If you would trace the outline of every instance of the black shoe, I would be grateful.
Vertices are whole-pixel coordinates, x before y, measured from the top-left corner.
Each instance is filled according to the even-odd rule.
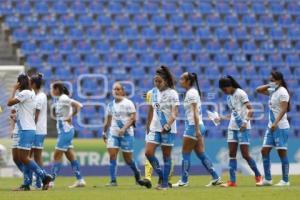
[[[29,185],[21,185],[21,186],[15,189],[12,190],[14,191],[30,191],[31,190]]]
[[[148,189],[152,188],[152,184],[150,180],[146,179],[141,180],[143,181],[143,185]]]
[[[49,184],[52,180],[53,182],[53,177],[51,175],[47,174],[46,174],[44,179],[42,181],[43,185],[42,190],[48,190],[49,186]]]

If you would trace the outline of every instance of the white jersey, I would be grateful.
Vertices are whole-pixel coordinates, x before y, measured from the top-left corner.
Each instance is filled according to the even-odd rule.
[[[35,109],[36,105],[35,98],[35,94],[33,91],[29,90],[23,90],[17,94],[16,97],[20,102],[18,103],[17,116],[17,125],[19,130],[36,130],[35,117]]]
[[[46,135],[47,133],[47,97],[45,93],[41,92],[39,92],[36,96],[36,110],[38,110],[40,111],[38,119],[36,126],[36,134],[39,135]]]
[[[162,126],[167,122],[171,115],[172,109],[173,106],[177,106],[180,105],[178,93],[173,89],[169,88],[163,91],[159,91],[157,88],[153,88],[152,90],[148,92],[147,96],[150,96],[151,101],[150,102],[153,108],[153,117],[150,126],[150,131],[153,132],[161,132],[162,130]],[[175,120],[171,126],[171,133],[175,134],[177,133],[176,120]]]
[[[272,93],[270,94],[269,105],[270,110],[268,127],[270,128],[280,112],[281,108],[280,107],[280,103],[283,102],[289,102],[290,97],[288,92],[284,87],[280,87]],[[287,117],[287,115],[285,112],[285,114],[279,122],[278,124],[278,128],[283,129],[291,128],[290,127]],[[273,114],[273,116],[271,116],[271,111]]]
[[[248,110],[246,106],[246,103],[249,102],[248,96],[246,93],[246,92],[239,88],[237,88],[233,95],[229,95],[227,99],[227,101],[228,105],[232,112],[231,115],[231,117],[228,130],[229,129],[232,130],[238,130],[240,129],[238,124],[242,124],[244,120],[246,120],[248,112]],[[247,123],[247,129],[251,129],[251,125],[249,120]]]
[[[199,117],[199,124],[203,124],[202,117],[201,105],[201,101],[199,93],[195,88],[190,88],[186,93],[183,104],[184,106],[186,119],[188,123],[188,125],[195,125],[194,116],[194,114],[192,104],[195,103],[196,103],[198,107]]]
[[[107,115],[111,115],[112,117],[111,125],[109,133],[113,136],[119,136],[119,135],[118,131],[126,124],[127,124],[130,119],[130,115],[133,113],[136,113],[136,110],[134,105],[132,101],[126,98],[122,98],[124,99],[117,103],[114,101],[110,103],[109,104],[107,110]],[[133,136],[134,134],[133,126],[132,126],[125,131],[130,135]]]
[[[73,127],[73,125],[65,121],[67,119],[72,115],[73,111],[72,105],[71,105],[74,100],[72,99],[68,96],[64,94],[60,96],[59,96],[56,102],[55,109],[57,121],[57,129],[59,134],[63,132],[69,132]]]

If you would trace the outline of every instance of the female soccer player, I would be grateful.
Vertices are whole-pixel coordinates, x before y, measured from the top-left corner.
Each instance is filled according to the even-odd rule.
[[[174,184],[173,183],[173,187],[181,187],[188,186],[188,180],[190,165],[190,160],[191,152],[194,151],[212,177],[212,179],[207,186],[212,186],[219,185],[223,183],[221,179],[214,169],[212,163],[205,153],[204,140],[203,135],[206,131],[202,118],[200,92],[197,75],[194,73],[189,73],[187,72],[181,75],[180,81],[181,87],[183,87],[186,91],[183,105],[184,105],[186,119],[185,126],[185,130],[182,149],[182,158],[183,156],[182,165],[181,180]]]
[[[242,156],[248,163],[251,168],[255,174],[255,179],[257,183],[261,182],[262,178],[261,174],[257,168],[256,163],[249,154],[249,147],[250,143],[249,141],[251,125],[250,124],[250,120],[253,115],[252,107],[248,98],[248,95],[242,90],[240,85],[236,82],[234,78],[230,76],[223,77],[219,81],[219,87],[224,93],[228,95],[227,100],[228,105],[231,111],[231,115],[228,130],[227,140],[229,148],[229,163],[230,181],[221,185],[227,187],[232,187],[237,186],[236,181],[236,176],[237,164],[236,155],[239,143]]]
[[[7,104],[9,106],[18,105],[16,121],[18,128],[19,141],[18,142],[18,151],[19,157],[23,165],[23,169],[24,177],[29,177],[31,172],[32,171],[36,173],[42,180],[43,184],[43,190],[47,190],[52,177],[45,172],[36,162],[30,159],[30,151],[35,138],[36,131],[35,118],[34,120],[35,110],[35,93],[31,90],[29,78],[26,74],[20,74],[17,83],[14,87],[12,95]],[[29,180],[24,180],[24,184],[18,189],[23,190],[30,190],[30,184]],[[16,96],[16,90],[19,90],[19,92]]]
[[[149,110],[151,117],[147,123],[148,125],[147,130],[149,130],[146,137],[146,146],[145,155],[158,175],[159,177],[159,183],[156,189],[161,189],[165,190],[169,187],[168,183],[168,179],[171,169],[171,157],[172,147],[174,144],[175,134],[177,133],[176,124],[176,119],[178,112],[179,99],[178,94],[175,90],[175,86],[172,74],[167,67],[163,66],[157,69],[154,79],[155,88],[152,89],[151,94],[152,99],[151,101],[152,105]],[[161,145],[164,163],[164,169],[162,170],[160,166],[159,162],[155,155],[156,148]]]
[[[30,82],[31,80],[31,86],[36,96],[36,108],[35,112],[36,132],[35,138],[31,152],[32,155],[34,159],[41,168],[43,164],[42,155],[42,154],[44,142],[45,137],[47,133],[47,97],[45,93],[41,91],[41,88],[43,84],[43,75],[41,74],[36,74],[31,77]],[[36,175],[36,183],[35,187],[37,188],[41,188],[41,180]]]
[[[268,128],[265,134],[262,150],[261,150],[263,161],[265,177],[263,181],[258,185],[263,186],[267,186],[272,185],[272,178],[270,170],[270,151],[272,150],[272,146],[276,148],[282,164],[282,180],[275,186],[289,186],[289,163],[287,153],[287,143],[290,126],[287,117],[287,113],[290,109],[290,97],[288,88],[282,73],[277,71],[272,71],[270,78],[270,83],[266,85],[261,86],[256,89],[257,92],[269,96],[269,119]]]
[[[110,175],[111,181],[105,186],[117,186],[116,172],[117,164],[117,156],[120,148],[123,154],[123,157],[127,165],[131,168],[134,173],[135,179],[139,185],[143,186],[143,181],[141,180],[141,176],[140,171],[137,166],[133,158],[133,154],[134,126],[136,119],[136,110],[133,102],[125,97],[125,92],[123,87],[120,82],[116,82],[113,86],[113,91],[112,91],[114,98],[113,102],[109,103],[108,106],[105,123],[103,134],[103,139],[107,146],[108,151],[110,158]]]
[[[56,99],[55,108],[57,124],[57,128],[58,134],[57,142],[54,154],[54,162],[52,168],[53,181],[54,181],[59,172],[62,165],[62,157],[65,153],[66,158],[70,161],[72,168],[77,180],[73,185],[69,186],[69,188],[84,187],[86,184],[81,174],[79,162],[76,159],[76,155],[73,146],[72,142],[74,137],[74,128],[72,124],[72,117],[76,116],[80,112],[82,105],[77,101],[70,98],[68,89],[61,82],[57,82],[52,85],[51,90],[51,95]],[[55,184],[51,181],[51,188]]]

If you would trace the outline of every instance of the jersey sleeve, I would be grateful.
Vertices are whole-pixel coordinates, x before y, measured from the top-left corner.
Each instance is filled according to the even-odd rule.
[[[190,104],[199,102],[197,101],[198,99],[198,92],[196,91],[192,91],[188,93],[187,92],[186,101]]]
[[[180,105],[179,97],[178,93],[174,90],[172,90],[170,98],[170,103],[173,105],[177,105],[175,106]]]
[[[30,96],[28,92],[24,90],[20,92],[16,95],[16,99],[17,99],[21,102],[23,102],[28,99],[30,98]]]
[[[245,93],[247,92],[241,91],[239,98],[241,103],[244,104],[250,101],[249,100],[249,99],[247,94]]]
[[[37,97],[36,100],[36,108],[37,110],[41,110],[43,106],[43,98],[39,97]]]
[[[288,92],[286,90],[282,90],[282,91],[279,96],[279,101],[282,102],[288,102],[290,97],[289,96]]]
[[[131,114],[131,113],[135,113],[136,111],[135,106],[132,101],[129,100],[127,106],[127,112]]]
[[[108,104],[106,111],[106,116],[112,115],[112,109],[113,103],[112,102]]]

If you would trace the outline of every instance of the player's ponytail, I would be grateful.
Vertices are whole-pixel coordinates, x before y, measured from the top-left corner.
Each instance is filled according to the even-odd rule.
[[[196,73],[187,73],[187,78],[190,82],[190,86],[192,86],[196,85],[196,87],[198,91],[200,98],[201,96],[201,92],[200,87],[198,81],[198,77]]]
[[[20,74],[17,79],[17,83],[18,82],[20,86],[19,90],[20,88],[20,91],[28,89],[30,89],[30,85],[29,78],[26,74]]]
[[[31,82],[34,83],[37,89],[40,89],[44,83],[43,76],[41,73],[37,73],[39,74],[34,74],[31,78]]]
[[[281,86],[285,88],[289,94],[290,94],[287,84],[282,73],[278,71],[273,71],[272,70],[271,75],[276,81],[281,81]],[[290,99],[288,103],[288,107],[287,111],[289,112],[290,110]]]
[[[156,74],[162,77],[166,82],[168,87],[174,89],[175,87],[175,82],[173,77],[168,67],[164,66],[162,66],[156,70]]]
[[[228,75],[224,77],[219,80],[219,88],[221,89],[227,87],[232,87],[237,89],[238,88],[242,89],[242,88],[238,83],[232,76]]]

